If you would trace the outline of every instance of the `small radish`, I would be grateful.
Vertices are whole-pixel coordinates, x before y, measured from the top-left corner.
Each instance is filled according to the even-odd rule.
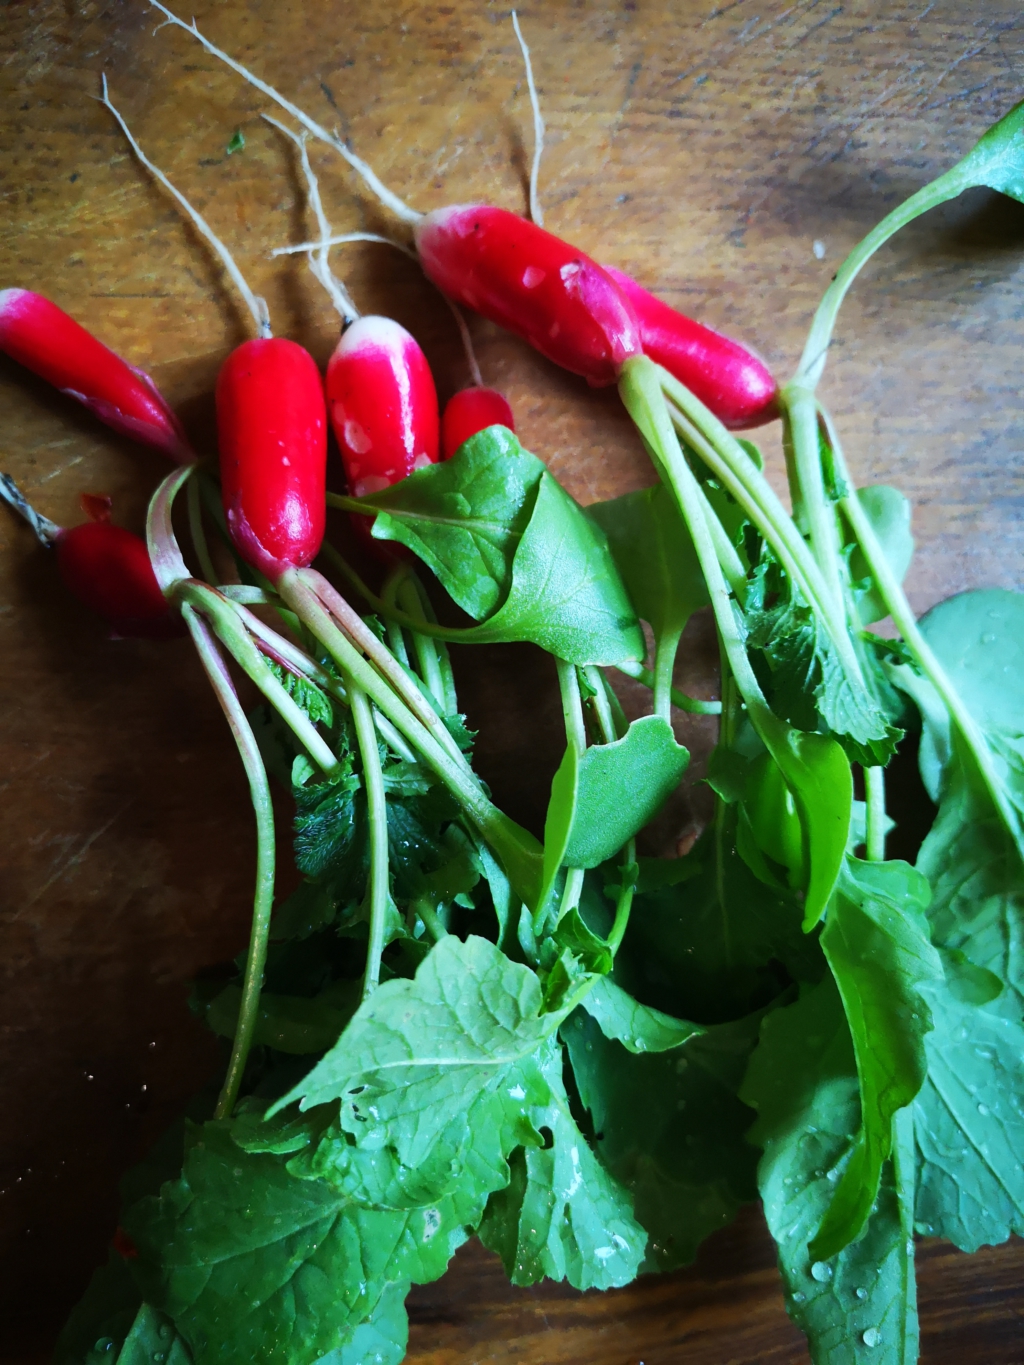
[[[327,366],[326,385],[330,421],[339,443],[352,496],[360,497],[376,492],[437,461],[439,446],[439,415],[435,384],[426,357],[413,337],[399,323],[382,316],[362,316],[347,327]]]
[[[151,378],[144,372],[132,366],[100,342],[49,299],[28,290],[11,288],[0,291],[0,350],[67,395],[78,400],[103,422],[125,435],[159,449],[177,461],[185,463],[194,458],[180,424]]]
[[[110,522],[110,500],[84,494],[81,505],[92,519],[72,528],[62,528],[33,509],[9,476],[0,473],[0,496],[31,525],[41,543],[56,549],[58,568],[64,583],[80,601],[107,620],[116,635],[124,637],[168,638],[182,632],[181,618],[172,611],[157,582],[145,543],[139,536]]]
[[[301,136],[271,117],[266,119],[296,146],[321,237],[320,245],[307,253],[311,270],[330,296],[343,324],[343,333],[329,361],[326,373],[327,410],[340,451],[350,493],[357,498],[374,493],[437,461],[439,449],[439,412],[435,384],[426,356],[413,336],[397,322],[384,316],[362,316],[346,290],[329,268],[331,229],[322,205],[317,178],[309,161],[305,133]],[[369,540],[370,520],[357,514],[352,520],[360,534]],[[382,552],[381,542],[372,541],[375,551]]]
[[[619,270],[606,266],[606,270],[629,300],[639,321],[644,352],[693,392],[727,427],[734,429],[753,428],[778,417],[778,386],[764,363],[738,343],[676,311]]]
[[[324,535],[327,434],[323,386],[314,359],[298,343],[272,336],[265,302],[253,293],[226,248],[188,201],[145,155],[109,98],[104,76],[102,101],[114,116],[140,162],[170,192],[217,253],[250,310],[260,335],[242,344],[226,358],[218,377],[216,395],[223,505],[233,543],[242,557],[274,582],[289,568],[306,567],[318,553]]]
[[[511,407],[503,395],[495,390],[481,386],[476,386],[457,391],[445,406],[441,426],[441,446],[442,458],[447,460],[472,436],[492,425],[501,425],[515,431],[514,419]]]

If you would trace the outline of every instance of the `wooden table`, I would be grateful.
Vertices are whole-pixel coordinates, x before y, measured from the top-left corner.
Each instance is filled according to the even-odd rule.
[[[62,591],[52,562],[7,515],[0,517],[3,790],[2,1287],[6,1360],[39,1360],[113,1230],[116,1178],[217,1064],[214,1045],[184,1011],[187,981],[203,965],[234,954],[245,938],[253,843],[244,784],[230,740],[187,644],[111,643]],[[1024,92],[1024,22],[1013,0],[897,5],[871,0],[688,0],[574,4],[553,0],[523,10],[549,130],[541,187],[549,226],[657,288],[676,305],[755,344],[783,377],[794,365],[814,303],[849,246],[892,205],[953,161]],[[289,151],[258,115],[267,105],[178,31],[161,31],[142,0],[11,0],[2,12],[0,283],[43,290],[130,360],[150,369],[204,449],[210,449],[213,376],[246,325],[219,272],[165,195],[141,173],[96,95],[102,69],[140,141],[229,242],[276,324],[325,360],[337,334],[331,311],[301,263],[269,262],[268,249],[309,233]],[[913,497],[918,550],[909,589],[918,609],[969,586],[1022,586],[1020,354],[1024,207],[976,192],[908,231],[868,269],[844,312],[824,389],[861,482],[890,479]],[[390,186],[420,209],[478,198],[521,209],[531,123],[507,9],[463,0],[378,7],[205,0],[197,14],[203,28],[328,124],[338,126]],[[411,1360],[459,1365],[484,1360],[627,1362],[797,1362],[807,1356],[787,1321],[764,1225],[752,1210],[705,1248],[693,1269],[601,1297],[550,1286],[511,1292],[491,1259],[468,1247],[445,1280],[413,1292]],[[137,528],[163,466],[6,362],[0,368],[4,464],[47,516],[72,523],[82,491],[110,492],[118,520]],[[651,483],[652,472],[610,392],[594,393],[478,319],[472,325],[486,379],[508,392],[525,440],[584,503]],[[968,1258],[927,1243],[920,1254],[924,1361],[993,1364],[1024,1358],[1024,1253],[1018,1242]],[[484,721],[481,764],[508,809],[536,825],[557,741],[529,774],[511,758],[550,683],[529,650],[494,650],[463,673],[471,718]],[[409,262],[367,245],[336,256],[361,307],[394,314],[421,337],[445,395],[466,380],[452,321]],[[313,151],[337,229],[392,227],[329,154]],[[698,621],[683,668],[691,680],[706,670],[708,629]],[[703,721],[685,732],[706,753],[713,730]],[[763,442],[779,482],[777,435]],[[225,154],[236,128],[245,151]]]

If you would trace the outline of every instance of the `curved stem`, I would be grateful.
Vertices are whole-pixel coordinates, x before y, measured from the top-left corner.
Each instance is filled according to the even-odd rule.
[[[196,608],[208,616],[219,639],[289,726],[306,749],[311,759],[328,775],[338,767],[338,759],[301,708],[296,703],[273,672],[243,625],[236,606],[207,585],[191,579],[177,585],[173,596],[180,602]]]
[[[721,701],[696,699],[689,696],[673,686],[670,691],[671,704],[688,713],[703,715],[720,715],[722,710]],[[640,665],[627,661],[614,666],[618,671],[640,683],[647,688],[653,689],[655,681],[654,672]]]
[[[843,590],[839,569],[841,551],[835,509],[826,496],[821,460],[817,410],[812,390],[792,383],[780,393],[780,402],[788,413],[794,469],[799,487],[801,505],[806,517],[815,558],[832,598],[833,605],[841,609],[843,602]]]
[[[682,631],[676,630],[659,637],[656,642],[653,678],[653,706],[655,714],[670,722],[671,718],[672,683],[675,662]]]
[[[388,910],[390,905],[388,833],[386,797],[372,709],[365,692],[357,685],[350,681],[349,692],[357,741],[361,757],[367,800],[370,829],[370,871],[369,876],[370,922],[363,996],[364,1001],[378,985]]]
[[[866,857],[868,861],[885,861],[886,823],[885,775],[884,768],[878,766],[863,767],[866,797]]]
[[[273,901],[276,857],[273,812],[267,775],[255,738],[242,709],[226,666],[209,629],[189,604],[183,604],[182,614],[229,724],[248,777],[257,830],[257,865],[252,927],[244,972],[241,1001],[227,1073],[214,1113],[216,1119],[229,1117],[237,1100],[258,1017],[259,1001],[266,959]]]
[[[187,505],[190,534],[202,574],[208,583],[212,584],[216,582],[218,576],[210,555],[202,517],[200,486],[197,478],[193,476],[186,485]]]
[[[575,666],[555,656],[555,661],[562,701],[563,713],[567,742],[574,744],[581,755],[587,747],[587,737],[578,679]]]
[[[354,644],[365,654],[442,748],[446,749],[453,760],[469,771],[469,766],[451,735],[411,674],[405,672],[384,645],[327,579],[311,568],[288,571],[279,584],[301,577],[304,585],[312,591]],[[434,633],[435,627],[430,627],[429,633]]]
[[[445,709],[446,688],[441,669],[437,645],[432,638],[418,630],[413,632],[412,641],[418,664],[420,676],[435,705]],[[414,582],[408,574],[398,586],[397,599],[402,602],[410,616],[414,619],[418,616],[426,623],[423,611],[422,599]]]
[[[924,187],[895,209],[855,246],[838,270],[817,309],[794,380],[799,385],[813,391],[819,382],[825,367],[828,349],[840,307],[856,276],[872,255],[900,229],[928,210],[959,195],[970,183],[956,166],[951,171]]]
[[[459,763],[453,759],[448,746],[442,746],[385,678],[361,655],[308,584],[301,571],[289,570],[280,578],[278,587],[301,619],[334,658],[340,669],[365,691],[384,716],[388,718],[422,756],[427,765],[441,778],[498,856],[518,896],[531,905],[538,892],[542,863],[538,843],[493,804],[473,771],[459,753]]]
[[[614,923],[606,941],[613,956],[617,953],[627,928],[636,886],[636,862],[635,839],[630,839],[625,849],[626,869],[628,880],[624,879],[617,902]]]
[[[858,498],[852,492],[840,502],[840,507],[854,533],[875,583],[902,638],[922,673],[934,686],[974,761],[979,776],[1004,824],[1024,858],[1024,833],[996,770],[992,754],[982,731],[964,703],[948,675],[918,627],[914,613],[897,578],[890,565]],[[832,424],[827,422],[837,471],[852,490],[853,486]]]
[[[585,676],[594,693],[592,704],[602,736],[602,743],[612,743],[619,737],[616,731],[615,722],[608,696],[608,684],[604,675],[596,665],[586,665],[583,670]]]

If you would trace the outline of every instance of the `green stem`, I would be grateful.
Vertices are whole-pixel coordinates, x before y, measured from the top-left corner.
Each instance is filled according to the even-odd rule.
[[[425,896],[413,904],[414,911],[422,920],[427,930],[431,935],[435,942],[439,942],[443,938],[448,936],[448,932],[441,920],[435,908]]]
[[[382,613],[390,647],[394,655],[406,669],[411,668],[403,627],[389,615]],[[382,590],[382,601],[390,610],[394,609],[398,586],[406,571],[405,566],[401,565],[390,575]]]
[[[202,519],[201,490],[198,476],[194,475],[186,484],[187,504],[190,534],[202,573],[209,584],[216,584],[218,576],[210,555]]]
[[[898,1300],[904,1305],[906,1327],[905,1345],[898,1358],[909,1363],[918,1359],[917,1298],[914,1247],[914,1212],[916,1196],[915,1183],[917,1161],[913,1106],[909,1105],[897,1111],[893,1120],[892,1160],[903,1243],[903,1255],[898,1259],[905,1278]]]
[[[244,972],[241,1001],[227,1073],[214,1113],[216,1119],[230,1117],[237,1099],[258,1018],[259,1002],[266,959],[274,892],[275,858],[274,817],[267,775],[255,738],[239,701],[226,666],[209,629],[190,605],[184,604],[181,610],[202,662],[226,716],[248,777],[257,830],[257,864],[252,927]]]
[[[826,496],[821,460],[817,410],[813,390],[793,383],[783,390],[780,400],[788,416],[793,463],[800,492],[800,501],[806,517],[815,558],[835,605],[841,609],[844,600],[839,568],[841,551],[837,521],[834,506]]]
[[[673,686],[670,692],[671,704],[688,713],[703,715],[720,715],[722,708],[721,701],[696,699],[689,696]],[[615,666],[618,671],[653,690],[656,675],[650,670],[629,660]]]
[[[619,386],[625,405],[653,454],[686,522],[707,585],[721,640],[738,687],[755,727],[762,735],[776,732],[780,724],[770,710],[747,656],[745,644],[705,517],[699,486],[678,442],[661,389],[658,367],[645,357],[634,357],[624,364]]]
[[[417,630],[413,633],[412,641],[421,677],[435,705],[443,709],[445,705],[445,682],[442,676],[438,647],[434,640]],[[399,586],[396,599],[413,619],[420,617],[426,625],[422,601],[416,585],[407,575]]]
[[[455,763],[448,748],[441,745],[401,697],[387,683],[336,624],[315,592],[309,587],[300,570],[288,570],[279,581],[279,589],[308,628],[329,652],[344,673],[364,690],[383,715],[395,725],[449,789],[498,856],[518,896],[530,905],[536,900],[541,872],[541,856],[535,840],[493,804],[465,760]]]
[[[289,726],[307,751],[311,759],[328,775],[337,768],[338,759],[306,715],[289,694],[268,665],[243,624],[236,606],[208,585],[190,578],[176,585],[173,596],[181,603],[188,603],[208,617],[217,636],[239,664]]]
[[[636,862],[635,839],[630,839],[625,849],[626,867],[631,873],[628,881],[624,881],[619,893],[613,925],[606,941],[613,956],[617,953],[627,928],[636,886]]]
[[[866,857],[868,861],[885,861],[886,819],[885,775],[884,768],[879,766],[863,767],[866,798]]]
[[[794,380],[798,384],[813,391],[819,383],[825,367],[827,354],[838,313],[846,294],[860,270],[873,254],[898,231],[926,211],[956,197],[974,182],[957,166],[913,195],[895,209],[855,246],[838,270],[817,309]]]
[[[584,868],[568,868],[557,916],[556,923],[560,922],[571,910],[578,907],[585,875]]]
[[[587,747],[587,737],[580,690],[575,666],[557,657],[555,661],[560,689],[567,742],[574,744],[581,755]]]
[[[288,570],[279,581],[278,588],[283,597],[282,584],[301,580],[305,588],[315,596],[326,611],[341,627],[345,634],[366,656],[442,748],[446,749],[454,762],[471,772],[465,757],[412,674],[405,671],[384,645],[327,579],[313,569]]]
[[[609,690],[607,681],[598,666],[588,665],[582,670],[593,692],[592,704],[602,736],[602,743],[612,743],[619,737],[608,695]]]
[[[364,1001],[379,985],[381,958],[390,899],[389,874],[389,852],[386,798],[375,724],[371,707],[366,692],[350,678],[348,688],[357,742],[361,756],[370,830],[370,859],[369,882],[370,910],[369,935],[363,993]]]
[[[948,675],[921,632],[901,584],[892,570],[859,499],[852,491],[839,505],[855,535],[875,583],[896,626],[922,674],[932,683],[946,707],[952,721],[973,758],[978,773],[1007,829],[1024,857],[1024,841],[1020,825],[997,772],[990,749],[979,726],[968,710]],[[827,422],[837,473],[849,488],[853,487],[841,448],[831,422]]]
[[[655,714],[670,722],[671,718],[671,705],[672,681],[677,651],[682,632],[677,630],[658,637],[655,649],[655,666],[653,672],[653,706]]]
[[[826,582],[807,544],[771,486],[738,441],[702,403],[667,372],[658,367],[659,382],[668,400],[673,424],[688,444],[739,504],[812,606],[816,606],[839,647],[845,635],[845,625],[831,604]]]
[[[561,695],[567,744],[574,747],[580,756],[587,749],[587,733],[576,666],[556,657],[555,660]],[[584,870],[580,868],[567,868],[566,877],[556,923],[578,905],[584,878]]]

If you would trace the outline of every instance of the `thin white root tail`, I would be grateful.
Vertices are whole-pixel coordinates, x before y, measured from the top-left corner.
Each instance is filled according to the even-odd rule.
[[[264,119],[296,145],[307,186],[307,198],[316,218],[321,238],[315,253],[311,248],[307,253],[309,268],[331,299],[332,303],[346,328],[361,315],[344,285],[331,271],[329,263],[331,228],[323,207],[317,178],[309,160],[307,146],[308,132],[298,134],[268,114],[263,114]]]
[[[519,23],[517,12],[512,10],[512,23],[522,52],[533,116],[534,130],[534,147],[529,186],[529,197],[530,217],[537,226],[543,227],[543,214],[538,192],[539,170],[544,148],[545,127],[540,108],[539,97],[534,79],[529,49],[523,37]]]
[[[188,200],[156,165],[147,158],[122,117],[109,98],[106,74],[102,74],[102,103],[109,110],[119,125],[134,154],[151,175],[171,194],[215,252],[250,310],[260,337],[272,336],[266,301],[252,291],[227,248]]]
[[[223,62],[249,83],[286,110],[314,136],[330,145],[362,179],[383,205],[404,222],[415,224],[423,215],[413,209],[384,185],[365,161],[354,154],[336,134],[332,134],[266,83],[218,48],[201,34],[194,20],[188,25],[157,0],[150,0],[151,4],[164,15],[168,23],[178,26],[195,37],[208,52]]]

